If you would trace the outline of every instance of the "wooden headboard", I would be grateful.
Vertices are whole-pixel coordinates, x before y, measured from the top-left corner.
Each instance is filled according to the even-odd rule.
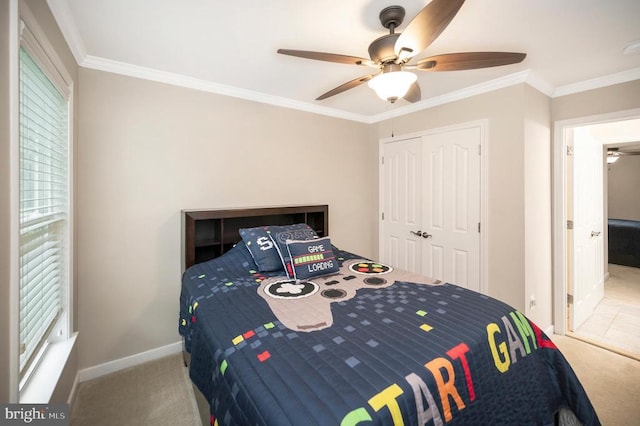
[[[182,271],[194,264],[203,262],[220,256],[231,248],[236,243],[241,240],[239,229],[259,226],[274,225],[288,225],[298,223],[307,223],[320,237],[328,236],[328,205],[310,205],[306,206],[296,206],[253,208],[217,210],[182,210]]]

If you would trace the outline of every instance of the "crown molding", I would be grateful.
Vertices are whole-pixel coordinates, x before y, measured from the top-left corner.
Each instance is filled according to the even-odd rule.
[[[412,104],[370,117],[370,123],[375,123],[408,114],[471,97],[514,85],[527,82],[530,74],[530,70],[526,70],[515,73],[482,83],[474,85],[452,92],[418,102]]]
[[[77,63],[83,67],[135,77],[257,102],[338,118],[369,124],[430,108],[525,82],[551,98],[558,97],[640,79],[640,68],[634,69],[563,86],[555,87],[529,69],[432,98],[370,116],[335,109],[213,82],[116,61],[87,54],[85,46],[67,1],[63,0],[47,0],[48,5]]]
[[[88,55],[84,57],[79,66],[173,85],[261,103],[353,121],[367,124],[371,124],[475,96],[522,83],[528,84],[551,98],[640,79],[640,68],[556,88],[529,69],[471,86],[459,90],[370,116],[342,111],[272,95],[177,74]]]
[[[159,82],[206,92],[258,102],[302,111],[365,123],[369,122],[368,117],[361,115],[315,105],[286,98],[204,80],[159,70],[93,56],[87,55],[79,66],[87,68],[124,75],[137,78]]]
[[[559,97],[604,87],[640,79],[640,68],[634,68],[634,69],[612,74],[567,85],[557,87],[553,92],[552,97]]]
[[[458,100],[493,91],[502,88],[525,82],[530,78],[531,72],[527,70],[509,75],[472,86],[440,96],[415,103],[372,116],[368,116],[320,106],[254,91],[177,74],[94,56],[86,55],[80,66],[87,68],[129,76],[217,94],[262,103],[368,124],[372,124],[391,118],[430,108]]]
[[[530,70],[528,77],[527,75],[526,83],[539,91],[549,97],[552,97],[553,91],[554,93],[554,88],[552,84],[551,84],[540,76],[534,71]]]

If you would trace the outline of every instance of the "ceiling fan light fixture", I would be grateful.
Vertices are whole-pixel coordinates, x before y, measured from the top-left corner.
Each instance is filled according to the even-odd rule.
[[[393,103],[397,100],[404,97],[413,83],[417,80],[417,75],[411,72],[405,71],[393,71],[379,74],[368,82],[368,86],[373,89],[380,98],[386,101]]]
[[[611,164],[615,163],[618,159],[620,154],[619,149],[620,148],[614,147],[607,149],[607,164]]]

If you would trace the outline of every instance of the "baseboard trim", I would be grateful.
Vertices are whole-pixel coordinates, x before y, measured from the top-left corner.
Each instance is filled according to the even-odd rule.
[[[77,372],[74,379],[67,401],[67,403],[71,408],[75,402],[76,397],[79,384],[79,372]]]
[[[554,325],[552,324],[544,328],[544,330],[543,330],[546,335],[550,337],[551,336],[553,336],[554,332]]]
[[[134,366],[178,353],[182,352],[182,340],[168,345],[143,352],[88,368],[78,371],[77,382],[81,383],[108,374],[113,373],[126,368]]]

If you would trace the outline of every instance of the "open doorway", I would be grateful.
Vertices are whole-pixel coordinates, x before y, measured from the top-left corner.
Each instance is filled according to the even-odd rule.
[[[640,141],[640,109],[618,113],[557,122],[555,126],[554,151],[554,331],[559,334],[569,333],[602,346],[640,357],[640,334],[636,331],[640,322],[640,304],[627,306],[633,300],[640,300],[640,269],[616,265],[609,266],[607,257],[608,237],[607,219],[611,217],[608,213],[608,192],[607,183],[609,170],[604,161],[608,147],[629,148]],[[579,241],[572,228],[576,208],[573,187],[579,190],[582,183],[593,185],[593,179],[573,181],[572,161],[567,161],[567,154],[572,155],[577,143],[584,140],[586,133],[587,139],[599,144],[602,173],[601,191],[595,191],[591,188],[591,197],[602,197],[602,226],[590,225],[586,239],[593,242],[601,235],[600,244],[601,260],[594,256],[588,259],[585,267],[575,262],[585,248],[576,245]],[[591,289],[587,292],[579,287],[589,281],[585,275],[599,275],[596,280],[601,280],[604,292],[588,300],[586,305],[591,304],[592,312],[578,313],[582,318],[575,317],[577,310],[575,296],[593,295]],[[588,193],[589,189],[582,188],[582,193]],[[636,197],[637,191],[627,197]],[[588,262],[597,262],[596,267]],[[633,293],[638,290],[637,298]]]

